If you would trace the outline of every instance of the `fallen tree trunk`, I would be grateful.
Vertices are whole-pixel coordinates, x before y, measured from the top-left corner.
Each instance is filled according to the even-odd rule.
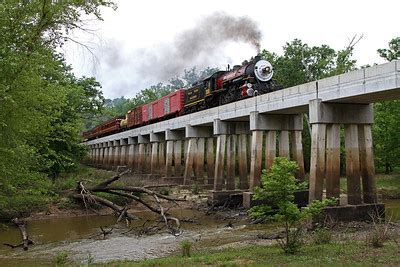
[[[23,247],[24,250],[28,250],[28,246],[29,244],[33,244],[34,243],[30,240],[26,230],[26,222],[17,218],[15,218],[11,220],[19,229],[21,233],[22,237],[22,243],[15,246],[8,244],[3,244],[13,248],[23,246]]]
[[[117,195],[118,195],[142,204],[151,211],[160,215],[170,233],[175,235],[180,234],[180,223],[178,219],[169,215],[167,211],[162,207],[161,200],[173,202],[176,206],[181,201],[185,201],[185,199],[173,198],[156,192],[144,187],[118,186],[110,185],[114,182],[120,179],[125,174],[129,173],[129,169],[125,171],[118,174],[103,182],[91,187],[86,187],[83,182],[78,182],[77,192],[73,196],[74,198],[82,200],[86,207],[94,203],[111,208],[115,211],[118,216],[118,222],[125,218],[127,222],[139,218],[128,213],[128,207],[122,207],[105,198],[97,196],[93,193],[100,192]],[[139,193],[153,198],[156,205],[150,203],[140,197],[133,194],[134,193]],[[171,221],[175,223],[175,228],[168,222]]]

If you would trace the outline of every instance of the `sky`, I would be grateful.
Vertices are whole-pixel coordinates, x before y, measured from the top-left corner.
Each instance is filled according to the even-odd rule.
[[[277,1],[257,0],[250,1],[206,0],[199,1],[169,0],[134,1],[124,0],[115,0],[118,6],[117,10],[103,9],[103,22],[89,22],[87,26],[91,33],[75,32],[72,37],[89,48],[70,42],[66,46],[63,51],[77,76],[93,76],[102,83],[104,97],[115,98],[123,96],[130,98],[143,89],[160,82],[167,82],[169,78],[182,74],[184,69],[189,69],[194,66],[201,69],[207,66],[225,69],[227,64],[239,64],[257,53],[256,45],[251,39],[256,35],[261,48],[280,54],[285,43],[297,38],[311,46],[326,44],[337,50],[345,48],[354,35],[364,36],[355,47],[353,58],[357,60],[358,66],[384,62],[375,51],[379,48],[386,48],[392,38],[400,36],[399,17],[400,1],[392,0],[370,1],[332,0],[281,0]]]

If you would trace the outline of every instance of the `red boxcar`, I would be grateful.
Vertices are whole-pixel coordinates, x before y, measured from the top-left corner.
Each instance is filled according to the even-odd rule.
[[[157,120],[163,118],[176,114],[182,111],[184,107],[184,95],[185,89],[180,89],[176,91],[169,94],[165,96],[160,99],[148,104],[142,106],[142,122],[149,122],[153,120]]]
[[[128,112],[128,118],[127,127],[129,128],[136,127],[142,124],[142,107],[136,107]]]

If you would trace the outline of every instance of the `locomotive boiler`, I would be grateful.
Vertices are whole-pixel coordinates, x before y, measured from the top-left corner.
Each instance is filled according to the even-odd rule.
[[[185,113],[195,112],[204,109],[222,105],[256,95],[278,90],[283,88],[272,79],[273,75],[273,68],[270,62],[257,56],[248,61],[244,61],[242,65],[235,65],[232,70],[228,69],[227,71],[219,71],[195,83],[192,88],[187,89],[185,95]]]

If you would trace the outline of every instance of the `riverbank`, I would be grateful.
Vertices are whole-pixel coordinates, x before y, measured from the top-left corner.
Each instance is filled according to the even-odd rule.
[[[337,242],[329,244],[319,245],[313,244],[305,245],[299,253],[292,255],[283,254],[281,249],[276,245],[267,246],[263,245],[253,245],[237,248],[228,248],[220,250],[206,250],[193,253],[191,257],[172,256],[164,258],[147,260],[139,262],[117,262],[106,264],[101,264],[98,266],[201,266],[209,265],[216,266],[371,266],[400,266],[399,246],[394,243],[389,243],[380,248],[371,248],[367,247],[361,242],[346,240],[348,241]]]
[[[304,242],[299,252],[295,254],[284,254],[276,239],[265,239],[261,238],[239,242],[235,242],[228,244],[206,248],[202,248],[195,243],[192,244],[190,257],[185,257],[181,255],[181,248],[172,255],[165,257],[132,262],[126,261],[120,261],[98,264],[95,266],[202,266],[206,265],[219,266],[338,266],[367,266],[371,265],[400,266],[400,226],[399,222],[382,225],[387,232],[387,237],[381,246],[374,246],[371,238],[376,232],[376,225],[365,223],[352,222],[339,224],[328,230],[326,230],[322,236],[319,231],[308,231],[304,237]],[[270,236],[272,235],[265,235],[264,238]],[[326,238],[328,234],[331,239]]]
[[[74,216],[82,214],[86,214],[89,212],[85,208],[67,196],[69,192],[75,189],[78,181],[83,181],[88,184],[96,184],[114,175],[116,173],[111,171],[92,168],[87,166],[81,165],[76,171],[63,174],[53,181],[49,181],[38,183],[36,189],[32,189],[28,192],[15,192],[12,190],[0,189],[0,222],[7,222],[14,217],[29,217],[39,219],[48,217],[63,216]],[[391,199],[400,199],[400,173],[394,173],[389,175],[381,174],[376,175],[378,195],[380,200]],[[130,186],[143,186],[145,182],[139,179],[131,179],[127,178],[125,181],[130,180]],[[118,204],[124,199],[114,195],[107,195],[107,198]],[[346,179],[341,179],[341,192],[346,194]],[[165,189],[163,190],[171,191],[171,189]],[[198,190],[191,190],[195,193]],[[1,192],[5,190],[8,192]]]

